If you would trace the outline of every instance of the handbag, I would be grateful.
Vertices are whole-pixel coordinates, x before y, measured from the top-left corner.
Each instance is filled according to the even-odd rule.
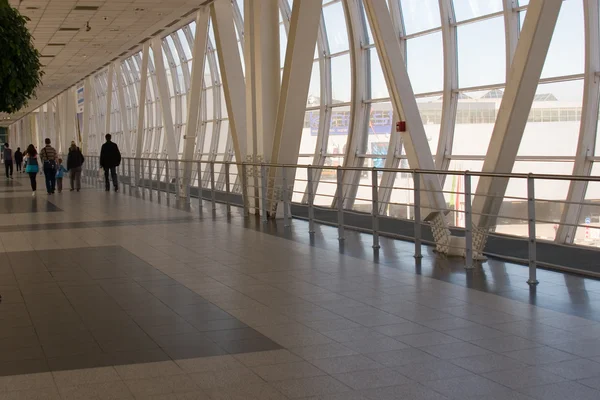
[[[101,167],[98,171],[98,181],[100,182],[104,182],[104,171]]]

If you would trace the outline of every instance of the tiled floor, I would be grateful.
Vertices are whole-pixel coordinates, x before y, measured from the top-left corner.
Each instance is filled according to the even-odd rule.
[[[429,252],[419,267],[410,256],[410,245],[383,243],[381,259],[375,260],[368,247],[350,239],[341,250],[326,228],[321,227],[312,244],[302,236],[303,222],[295,221],[293,231],[285,233],[218,212],[214,218],[207,207],[203,216],[131,197],[87,188],[81,192],[39,196],[35,204],[50,203],[54,211],[44,206],[0,215],[0,399],[319,399],[323,400],[452,399],[600,399],[600,324],[595,319],[562,312],[530,303],[542,291],[562,290],[559,273],[543,273],[538,291],[527,298],[512,299],[497,287],[525,290],[518,266],[510,266],[502,278],[491,266],[470,275],[434,262]],[[28,181],[21,178],[18,185],[0,182],[0,209],[25,202]],[[575,303],[573,299],[596,298],[597,282],[585,280],[586,286],[576,286],[570,299],[560,296],[553,305]],[[481,274],[498,278],[486,281],[490,286],[481,285]],[[592,317],[598,314],[591,301],[587,303]]]

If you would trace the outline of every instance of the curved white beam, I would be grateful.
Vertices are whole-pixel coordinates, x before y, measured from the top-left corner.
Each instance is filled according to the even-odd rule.
[[[592,170],[593,162],[588,158],[595,155],[595,150],[598,122],[600,87],[600,78],[597,74],[600,70],[600,48],[599,5],[597,0],[584,1],[584,9],[586,56],[583,102],[579,138],[573,172],[573,175],[582,175],[589,176]],[[561,218],[561,223],[557,231],[555,241],[561,243],[573,243],[576,235],[577,227],[572,225],[580,223],[583,202],[589,182],[577,181],[571,181],[565,205]]]
[[[561,6],[563,0],[531,0],[512,65],[503,98],[500,107],[482,170],[483,172],[504,173],[511,173],[512,171],[544,64]],[[495,225],[504,197],[509,179],[496,177],[481,177],[472,203],[475,253],[481,253],[484,249],[488,230]]]
[[[450,164],[455,128],[458,99],[458,78],[457,55],[457,36],[455,15],[452,4],[452,0],[439,0],[440,15],[442,32],[444,63],[444,81],[443,92],[442,113],[438,145],[436,153],[435,165],[436,169],[447,170]],[[439,178],[443,186],[446,175],[440,175]]]

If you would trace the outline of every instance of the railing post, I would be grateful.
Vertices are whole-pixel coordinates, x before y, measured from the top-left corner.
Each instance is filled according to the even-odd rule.
[[[339,166],[336,171],[337,183],[337,207],[338,229],[338,240],[343,242],[344,238],[344,208],[343,201],[344,203],[343,182],[343,170]]]
[[[261,163],[261,198],[262,196],[261,203],[261,210],[262,214],[261,219],[263,223],[267,223],[268,219],[267,214],[267,169],[265,165]]]
[[[167,205],[170,206],[170,188],[171,184],[170,177],[170,168],[169,164],[170,164],[168,159],[166,159],[165,162],[165,168],[166,166],[165,173],[166,189],[166,193]]]
[[[129,181],[129,194],[131,197],[132,193],[132,188],[134,180],[132,179],[131,170],[131,158],[128,158],[127,161],[127,165]]]
[[[282,167],[282,174],[283,190],[282,190],[284,214],[284,227],[290,227],[290,217],[289,213],[290,209],[290,201],[288,187],[288,179],[287,174],[288,172],[286,167]]]
[[[120,186],[122,189],[122,193],[125,194],[124,184],[125,180],[125,163],[123,162],[121,162],[121,174],[119,175],[120,177]],[[119,177],[118,180],[119,182]]]
[[[189,185],[186,185],[186,204],[189,206],[191,206],[191,184],[187,184]]]
[[[375,249],[380,249],[379,234],[379,213],[378,190],[378,173],[375,167],[372,171],[372,229],[373,243],[372,247]]]
[[[313,174],[313,168],[309,165],[307,168],[307,174],[308,196],[308,208],[309,230],[309,234],[315,234],[314,223],[314,197]]]
[[[464,180],[464,184],[465,212],[465,269],[473,269],[473,237],[472,214],[472,207],[471,198],[472,194],[471,181],[471,176],[469,171],[465,171]],[[455,194],[458,196],[459,194]]]
[[[243,162],[241,165],[242,192],[243,208],[243,213],[245,217],[249,217],[249,205],[250,203],[248,187],[247,182],[247,170],[246,166]]]
[[[230,165],[227,161],[227,163],[225,163],[225,176],[226,196],[226,205],[227,215],[231,215],[230,191]]]
[[[174,192],[175,198],[177,201],[180,196],[180,163],[178,159],[174,161],[175,169],[175,175]]]
[[[197,170],[198,190],[198,199],[199,213],[202,214],[203,206],[203,191],[202,174],[201,161],[197,161]]]
[[[530,173],[527,179],[528,218],[528,227],[529,234],[528,243],[529,265],[529,278],[527,282],[530,285],[536,285],[540,282],[537,279],[537,256],[536,252],[537,248],[536,237],[536,223],[535,200],[535,180]]]
[[[211,171],[210,174],[211,190],[211,194],[212,210],[215,211],[216,209],[216,196],[215,189],[216,191],[215,184],[215,163],[211,160],[210,167]]]
[[[421,239],[422,239],[421,228],[421,187],[420,173],[414,170],[413,174],[414,188],[413,192],[414,204],[414,237],[415,251],[414,258],[422,258]]]
[[[146,198],[145,188],[146,186],[144,168],[145,170],[145,163],[143,158],[140,158],[139,162],[140,168],[139,172],[140,172],[141,181],[140,184],[140,188],[142,199]],[[150,190],[149,198],[151,202],[152,200],[152,190]],[[152,181],[152,176],[150,172],[149,174],[149,178],[150,184]],[[151,162],[149,159],[149,164],[151,168]]]
[[[160,170],[160,159],[156,158],[156,167],[157,171],[156,171],[157,191],[157,200],[160,205],[162,201],[161,197],[161,189]],[[152,185],[152,182],[150,182],[150,185]]]

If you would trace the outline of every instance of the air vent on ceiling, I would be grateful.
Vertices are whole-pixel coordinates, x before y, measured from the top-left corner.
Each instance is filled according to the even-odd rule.
[[[150,35],[152,36],[156,36],[163,32],[164,30],[165,29],[160,29],[155,32]]]
[[[127,54],[127,51],[122,52],[121,55],[120,53],[118,57],[121,57]]]
[[[33,6],[29,6],[24,8],[27,10],[38,10],[39,8],[40,7]]]
[[[75,11],[95,11],[99,9],[99,6],[77,6],[72,9]]]
[[[41,58],[53,58],[56,56],[54,55],[40,55]]]
[[[167,27],[171,27],[176,24],[176,23],[180,21],[180,19],[177,19],[173,21],[167,25],[165,26]]]
[[[127,50],[129,51],[133,50],[138,46],[136,45],[135,45],[131,47]]]
[[[64,46],[67,44],[63,43],[48,43],[47,46]]]
[[[144,43],[151,39],[150,37],[147,37],[145,38],[140,41],[140,44]]]
[[[193,14],[194,13],[199,10],[199,8],[195,8],[191,10],[187,13],[181,16],[183,17],[180,18],[185,18]]]
[[[57,31],[67,32],[65,31],[72,31],[70,32],[78,31],[81,29],[79,28],[62,27]]]

